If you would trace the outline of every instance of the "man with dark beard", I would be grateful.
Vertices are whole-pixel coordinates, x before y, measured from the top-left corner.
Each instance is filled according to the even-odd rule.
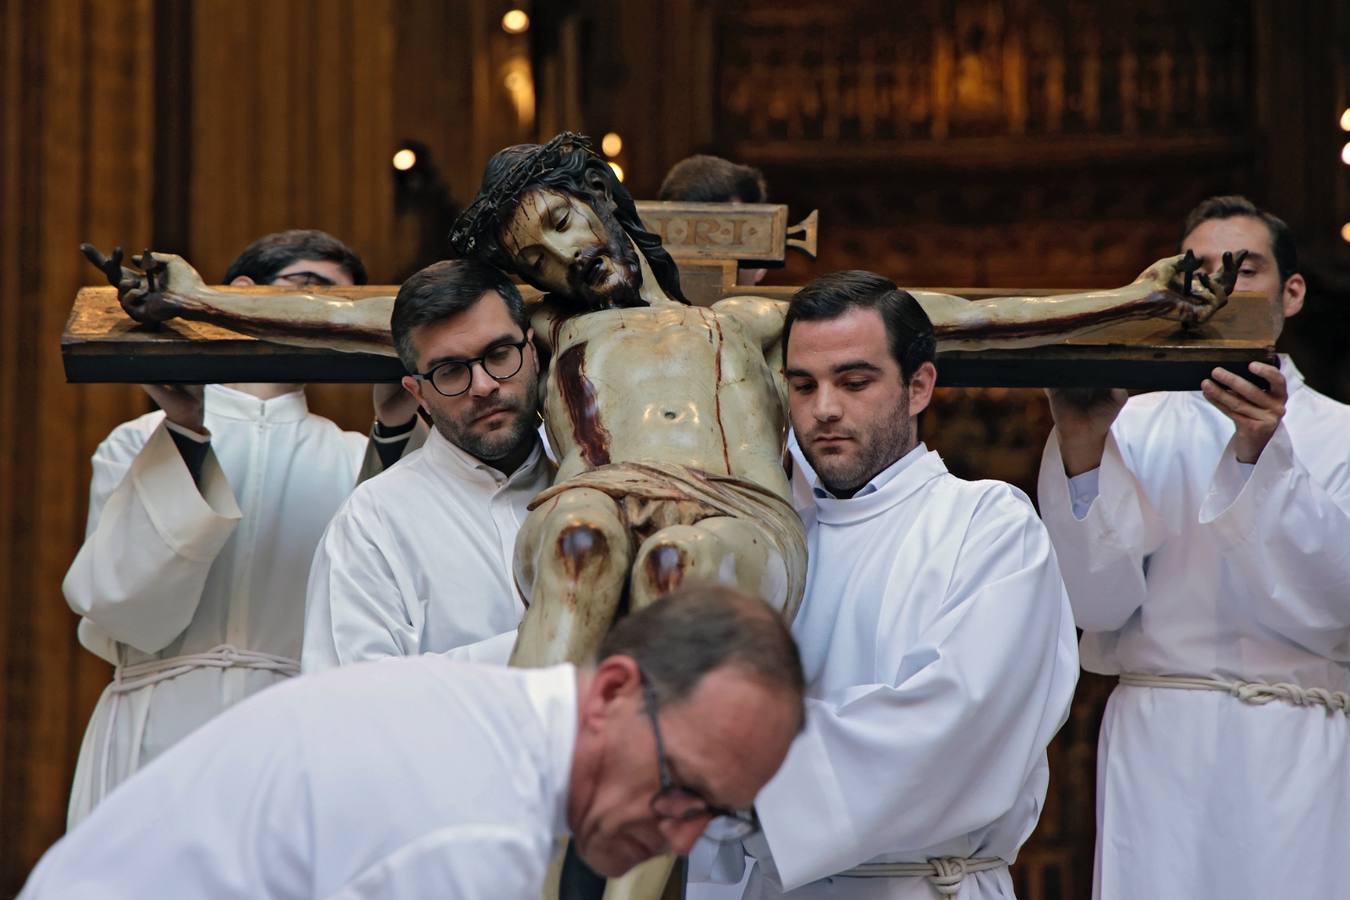
[[[809,563],[806,596],[793,626],[807,678],[807,724],[778,773],[755,799],[760,831],[744,842],[758,863],[747,881],[746,900],[837,898],[856,900],[1012,897],[1013,887],[1007,865],[1035,826],[1047,790],[1047,743],[1066,719],[1078,672],[1073,619],[1050,540],[1025,494],[1002,482],[958,480],[918,439],[917,416],[928,405],[936,378],[934,329],[918,300],[879,275],[854,270],[824,276],[801,290],[788,305],[784,335],[790,416],[802,450],[816,472],[814,508],[806,514]],[[744,858],[733,849],[722,876],[736,878]]]
[[[503,273],[479,263],[438,262],[413,275],[399,290],[390,322],[395,346],[408,372],[402,383],[435,423],[425,445],[398,465],[359,486],[333,518],[316,552],[308,587],[302,670],[311,671],[370,659],[446,651],[512,630],[525,611],[509,575],[515,539],[530,499],[549,484],[550,470],[538,437],[539,363],[518,289]]]

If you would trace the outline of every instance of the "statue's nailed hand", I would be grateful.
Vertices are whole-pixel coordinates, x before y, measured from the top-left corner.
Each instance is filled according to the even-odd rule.
[[[82,243],[79,248],[89,261],[104,274],[110,285],[118,289],[119,296],[141,285],[144,280],[140,273],[122,266],[123,252],[120,246],[114,248],[110,257],[106,257],[90,243]]]
[[[82,243],[80,249],[89,261],[104,274],[110,284],[117,288],[119,301],[126,313],[137,321],[146,324],[157,324],[178,314],[177,308],[164,294],[167,281],[167,265],[148,250],[132,260],[140,271],[122,265],[123,252],[121,247],[114,247],[111,257],[106,257],[90,243]]]
[[[1237,253],[1224,252],[1222,262],[1222,269],[1212,276],[1200,270],[1200,262],[1189,249],[1185,254],[1160,260],[1144,271],[1136,281],[1154,286],[1161,307],[1160,315],[1175,319],[1188,327],[1204,323],[1226,304],[1236,283],[1240,266],[1247,254],[1246,249]]]

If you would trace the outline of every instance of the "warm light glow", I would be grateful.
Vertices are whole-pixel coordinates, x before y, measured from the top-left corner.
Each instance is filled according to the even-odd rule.
[[[608,163],[621,183],[624,179],[624,172],[621,166],[617,163],[612,161]]]
[[[1343,240],[1350,244],[1350,222],[1346,222],[1342,227],[1340,234]]]
[[[613,157],[617,156],[622,152],[623,144],[621,136],[617,133],[613,132],[609,132],[604,135],[601,142],[601,146],[603,153],[607,156]]]
[[[1340,127],[1345,131],[1350,132],[1350,106],[1343,111],[1343,112],[1340,118]]]
[[[521,34],[528,30],[530,23],[529,15],[523,10],[515,8],[505,13],[501,20],[502,29],[510,34]]]
[[[404,148],[396,152],[393,157],[392,162],[393,167],[400,171],[407,171],[414,167],[417,161],[416,153],[410,149]]]
[[[1342,147],[1341,158],[1346,165],[1350,165],[1350,142],[1348,142]]]
[[[503,66],[503,84],[514,108],[517,124],[526,131],[533,127],[535,112],[535,95],[529,60],[525,54],[521,53],[509,58]]]

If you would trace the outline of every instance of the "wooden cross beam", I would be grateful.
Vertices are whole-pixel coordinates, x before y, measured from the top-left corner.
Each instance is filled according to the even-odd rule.
[[[1106,325],[1093,332],[1045,346],[1016,350],[938,351],[939,384],[951,386],[1060,387],[1122,387],[1138,389],[1195,389],[1216,365],[1245,374],[1248,361],[1272,359],[1275,335],[1266,297],[1238,292],[1209,322],[1190,332],[1167,320],[1135,320]],[[216,326],[174,319],[155,330],[136,323],[123,313],[112,287],[88,287],[79,292],[61,342],[67,380],[73,383],[371,382],[396,380],[405,373],[395,357],[286,346],[250,337]],[[720,282],[716,292],[703,301],[744,293],[789,299],[795,287],[735,287],[733,262],[725,262],[713,267]],[[306,290],[354,299],[396,294],[397,285]],[[973,299],[990,296],[1051,294],[1065,291],[1011,291],[1000,289],[940,288],[942,292]],[[279,288],[247,288],[251,293],[279,292]],[[524,288],[527,302],[538,292]]]
[[[1126,320],[1043,346],[1011,350],[963,350],[939,347],[939,384],[951,386],[1057,387],[1070,386],[1148,389],[1195,389],[1213,368],[1221,366],[1245,375],[1250,360],[1273,361],[1275,333],[1266,298],[1238,293],[1202,327],[1186,330],[1173,321],[1160,319]],[[252,382],[374,382],[395,380],[405,373],[393,356],[303,348],[263,340],[215,326],[175,318],[156,329],[137,324],[123,312],[112,287],[93,287],[80,290],[62,339],[62,353],[69,382],[174,383]],[[781,265],[789,249],[816,256],[817,212],[789,228],[787,206],[768,204],[715,204],[638,201],[639,215],[679,263],[683,292],[696,305],[709,305],[727,297],[747,294],[789,300],[798,287],[736,285],[737,268],[743,264]],[[355,300],[396,294],[397,285],[305,289],[309,292]],[[966,298],[1060,294],[1070,291],[954,288],[934,290]],[[283,288],[259,287],[234,290],[265,294],[287,291]],[[535,289],[521,285],[527,304],[539,294]]]

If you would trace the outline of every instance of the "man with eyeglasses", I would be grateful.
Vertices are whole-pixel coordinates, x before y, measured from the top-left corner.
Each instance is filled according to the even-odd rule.
[[[87,536],[63,583],[66,600],[81,617],[78,636],[85,647],[117,667],[95,710],[82,746],[69,805],[69,824],[78,823],[107,793],[143,765],[230,705],[298,671],[306,569],[325,524],[356,481],[368,441],[308,412],[302,385],[249,383],[216,385],[145,385],[160,409],[117,427],[94,453]],[[347,246],[320,230],[296,230],[267,235],[251,244],[230,266],[224,280],[232,285],[347,285],[366,282],[365,265]],[[400,420],[413,414],[391,389],[376,390],[380,413]]]
[[[380,658],[444,652],[513,631],[525,610],[511,575],[515,538],[533,497],[548,486],[552,473],[537,433],[540,401],[539,362],[519,291],[506,275],[489,266],[465,261],[445,261],[420,270],[402,285],[394,304],[390,325],[396,348],[409,373],[402,382],[435,424],[424,446],[396,466],[360,485],[334,517],[315,554],[308,589],[302,668],[311,671]]]
[[[752,828],[746,809],[781,763],[803,720],[803,676],[797,648],[777,612],[758,599],[727,588],[693,584],[618,621],[590,664],[527,669],[463,664],[432,655],[334,670],[262,693],[217,719],[132,779],[89,819],[47,852],[20,896],[26,900],[63,897],[283,900],[394,897],[404,900],[537,900],[557,839],[569,835],[582,860],[612,878],[661,853],[686,853],[702,833],[741,837]]]

